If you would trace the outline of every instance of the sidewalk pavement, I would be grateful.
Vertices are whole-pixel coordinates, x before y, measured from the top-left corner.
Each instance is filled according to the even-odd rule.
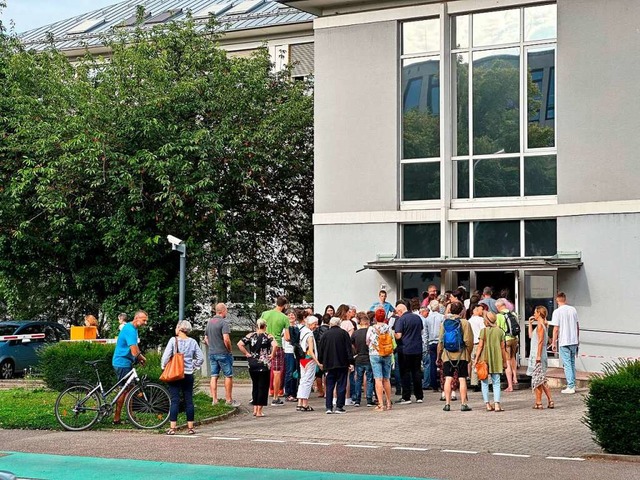
[[[285,402],[285,406],[266,406],[264,419],[252,417],[252,407],[249,403],[251,392],[251,384],[235,384],[233,397],[242,403],[238,414],[225,421],[198,427],[198,433],[212,436],[328,442],[340,442],[386,446],[418,447],[434,449],[470,450],[479,452],[568,457],[574,457],[602,451],[593,441],[589,430],[581,421],[585,411],[584,400],[587,390],[580,390],[574,395],[562,395],[558,389],[551,389],[556,408],[540,410],[533,410],[534,396],[530,389],[502,392],[501,404],[505,412],[486,412],[481,393],[469,392],[469,404],[474,411],[461,413],[459,401],[451,403],[451,412],[443,412],[439,393],[425,391],[423,404],[394,405],[392,411],[376,412],[373,408],[346,406],[347,415],[325,415],[324,398],[318,398],[314,392],[309,401],[315,412],[296,412],[295,403]],[[203,381],[202,390],[208,392],[207,386]]]

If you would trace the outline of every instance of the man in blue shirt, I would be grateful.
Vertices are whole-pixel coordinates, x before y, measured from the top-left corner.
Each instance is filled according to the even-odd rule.
[[[392,304],[386,301],[387,296],[387,292],[384,290],[379,290],[379,301],[374,303],[370,308],[370,311],[375,311],[378,307],[383,307],[387,318],[394,313],[395,308]]]
[[[118,336],[112,362],[118,381],[128,374],[132,370],[133,364],[137,361],[143,366],[147,360],[141,353],[138,346],[138,328],[145,325],[148,320],[148,314],[141,310],[135,313],[134,319],[130,322],[125,324]],[[114,415],[114,424],[121,424],[121,412],[125,398],[124,394],[118,398]]]

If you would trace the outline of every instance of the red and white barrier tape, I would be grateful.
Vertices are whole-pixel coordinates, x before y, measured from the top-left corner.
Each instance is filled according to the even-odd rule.
[[[34,334],[12,335],[8,335],[0,336],[0,341],[19,340],[28,339],[33,340],[38,339],[42,339],[46,338],[44,333],[39,333],[38,334]]]

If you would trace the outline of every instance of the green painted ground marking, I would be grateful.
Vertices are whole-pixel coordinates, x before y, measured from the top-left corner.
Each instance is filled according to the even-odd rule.
[[[0,456],[0,470],[7,470],[22,478],[45,480],[119,480],[126,478],[141,480],[164,478],[192,480],[251,480],[266,479],[289,480],[416,480],[416,477],[396,477],[347,473],[334,473],[311,471],[228,467],[134,460],[110,459],[87,457],[36,454],[13,452],[1,452],[7,456]]]

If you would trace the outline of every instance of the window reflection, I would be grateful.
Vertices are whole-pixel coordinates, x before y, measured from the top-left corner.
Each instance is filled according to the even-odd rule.
[[[473,17],[473,47],[482,46],[496,45],[508,43],[515,43],[520,41],[520,9],[511,9],[509,10],[496,11],[474,14]]]
[[[557,223],[556,219],[547,219],[543,220],[525,220],[525,256],[552,256],[557,254]]]
[[[422,299],[422,295],[428,284],[434,284],[440,287],[441,281],[441,277],[440,272],[403,272],[401,277],[402,287],[402,298],[410,299],[416,297]]]
[[[482,159],[474,160],[474,198],[520,196],[520,163],[519,158],[502,158],[500,159]]]
[[[511,153],[520,151],[519,118],[519,48],[474,52],[473,57],[473,154]]]
[[[425,57],[418,59],[405,60],[402,65],[403,111],[403,159],[431,158],[440,156],[440,127],[439,110],[440,94],[439,71],[439,57]]]
[[[469,257],[469,222],[461,222],[456,224],[457,246],[457,257]]]
[[[557,195],[557,163],[555,154],[546,156],[524,157],[524,196],[545,195]]]
[[[476,222],[473,224],[474,236],[474,257],[520,257],[520,221],[496,221],[494,222]]]
[[[455,136],[453,156],[468,155],[469,151],[469,131],[468,127],[469,123],[469,101],[468,97],[469,81],[469,53],[453,54],[452,64],[454,69],[455,84],[452,98],[455,102],[454,109],[455,121],[454,125],[456,129]]]
[[[528,149],[537,148],[553,147],[555,143],[555,107],[554,80],[555,50],[552,46],[543,48],[531,49],[527,52],[528,80],[527,96],[528,100]]]
[[[454,178],[454,187],[457,189],[454,193],[454,198],[469,198],[469,160],[459,160],[454,162],[454,168],[453,172]]]
[[[404,201],[432,200],[440,198],[440,162],[431,162],[427,163],[410,163],[402,165],[403,197]]]
[[[525,41],[530,41],[550,39],[556,38],[557,34],[557,8],[555,4],[547,5],[529,7],[525,8],[524,15],[524,37]]]
[[[439,19],[428,19],[424,20],[403,23],[403,36],[402,55],[409,55],[430,52],[439,51],[440,35],[440,24]]]
[[[455,18],[453,25],[453,37],[452,35],[453,43],[452,41],[453,48],[467,48],[469,45],[469,15],[460,15]]]
[[[440,257],[440,223],[430,223],[428,224],[407,224],[403,225],[403,258],[435,258]]]

